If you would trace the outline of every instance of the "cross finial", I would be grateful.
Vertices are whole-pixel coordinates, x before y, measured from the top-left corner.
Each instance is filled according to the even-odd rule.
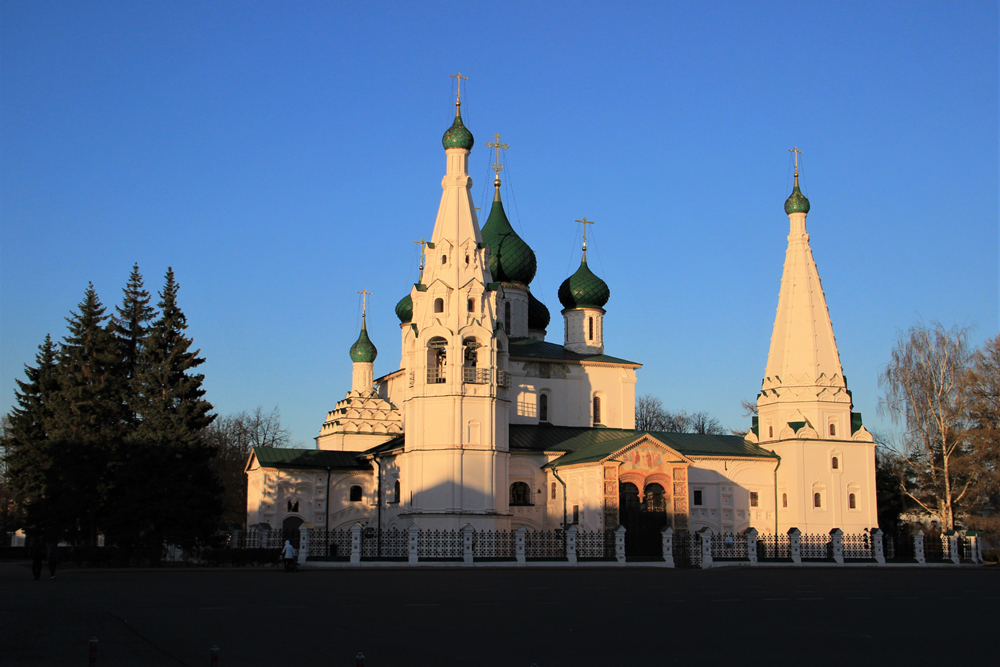
[[[366,297],[373,294],[364,289],[358,293],[362,295],[363,301],[363,309],[362,313],[363,321],[363,325],[366,315]]]
[[[454,75],[450,75],[451,78],[457,78],[457,91],[456,103],[459,107],[461,103],[460,101],[461,83],[462,79],[468,80],[468,76],[462,76],[460,72],[459,72]]]
[[[794,176],[796,180],[795,186],[799,185],[798,184],[797,180],[798,178],[798,155],[802,153],[802,151],[798,150],[797,147],[793,147],[793,149],[789,149],[789,152],[792,152],[794,156]]]
[[[500,143],[500,134],[496,133],[494,136],[496,140],[495,142],[487,142],[487,147],[495,149],[496,153],[496,161],[492,167],[496,174],[495,183],[496,188],[500,186],[499,174],[503,167],[500,163],[500,149],[506,150],[510,147],[505,143]]]
[[[588,220],[584,217],[579,220],[574,221],[583,225],[583,250],[586,254],[587,246],[587,224],[591,225],[596,224],[594,221]]]
[[[419,283],[422,283],[422,275],[424,268],[425,246],[426,248],[427,243],[423,237],[418,241],[413,241],[413,243],[421,245],[420,256],[420,262],[419,266],[420,276],[418,280]]]

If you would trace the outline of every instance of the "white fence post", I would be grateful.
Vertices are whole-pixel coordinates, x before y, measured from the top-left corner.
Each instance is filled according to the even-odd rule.
[[[960,556],[958,550],[958,535],[956,530],[951,530],[941,537],[948,540],[949,560],[956,565],[960,563]]]
[[[618,563],[624,565],[626,561],[625,548],[625,537],[626,529],[623,525],[619,525],[618,529],[615,532],[615,545],[616,559]]]
[[[758,532],[754,527],[749,527],[744,532],[746,540],[748,559],[751,565],[758,565],[757,552],[757,542]]]
[[[566,553],[567,561],[571,564],[577,564],[577,548],[578,526],[574,524],[565,532],[566,544]]]
[[[842,565],[844,564],[843,546],[843,532],[840,528],[835,528],[830,531],[831,542],[830,545],[830,555],[837,564]]]
[[[527,529],[522,524],[515,532],[515,550],[516,560],[519,565],[524,565],[526,561],[526,553],[525,546]]]
[[[668,526],[661,532],[662,538],[662,553],[666,566],[671,568],[675,567],[675,564],[673,554],[673,531],[672,527]]]
[[[983,564],[979,535],[980,535],[979,531],[969,531],[965,532],[965,537],[968,541],[969,550],[968,557],[973,563],[979,565]]]
[[[310,531],[304,522],[299,528],[300,536],[299,543],[300,541],[298,557],[297,561],[299,565],[305,565],[309,553]]]
[[[713,531],[708,527],[704,527],[697,532],[700,538],[700,542],[702,554],[702,561],[701,566],[704,570],[713,567],[712,548],[712,539]]]
[[[466,565],[472,565],[474,555],[473,548],[473,544],[475,529],[469,524],[465,524],[462,529],[463,541],[463,560]]]
[[[265,524],[260,527],[258,534],[258,548],[267,548],[269,540],[270,526]]]
[[[793,527],[788,530],[789,542],[789,555],[794,565],[801,565],[801,531],[797,528]]]
[[[918,564],[925,564],[926,562],[924,547],[924,534],[920,529],[916,529],[912,535],[914,550],[914,558]]]
[[[412,565],[418,563],[419,557],[418,547],[419,533],[419,527],[414,523],[409,526],[408,530],[408,563]]]
[[[870,531],[872,550],[872,555],[875,561],[880,565],[885,565],[886,563],[884,552],[883,533],[879,528],[875,528]]]
[[[351,565],[361,565],[361,532],[362,528],[360,523],[355,523],[351,528]]]

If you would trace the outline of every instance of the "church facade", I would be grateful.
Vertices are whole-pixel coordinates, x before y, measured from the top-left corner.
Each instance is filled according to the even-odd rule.
[[[500,195],[499,168],[492,207],[482,228],[470,195],[468,160],[475,139],[463,123],[458,100],[454,122],[442,138],[446,161],[441,200],[418,280],[396,307],[401,339],[400,369],[376,380],[372,369],[378,351],[368,335],[365,312],[359,337],[350,350],[353,371],[351,391],[327,415],[313,449],[255,448],[248,462],[247,524],[292,530],[304,523],[331,530],[359,524],[381,528],[459,529],[468,524],[477,530],[556,529],[576,525],[584,531],[626,527],[630,551],[640,549],[642,540],[657,540],[662,528],[735,532],[754,526],[759,532],[826,532],[835,527],[852,533],[876,526],[874,442],[852,406],[805,224],[810,205],[797,184],[785,205],[790,231],[773,335],[753,426],[746,436],[635,431],[635,402],[638,362],[606,354],[602,328],[611,289],[588,266],[585,232],[579,269],[560,286],[562,343],[546,340],[552,321],[547,307],[530,292],[537,258],[508,222]]]

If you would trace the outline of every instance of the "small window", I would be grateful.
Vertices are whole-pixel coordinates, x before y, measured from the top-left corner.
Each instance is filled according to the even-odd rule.
[[[474,299],[468,299],[467,304],[467,308],[468,312],[473,313],[475,312],[475,304]]]
[[[287,503],[287,511],[292,512],[299,512],[299,501],[295,501],[294,504],[290,499]]]
[[[442,255],[441,258],[441,264],[444,265],[447,263],[447,255]]]
[[[835,456],[834,456],[831,461],[832,469],[839,469],[839,458]]]
[[[593,421],[594,425],[602,423],[601,414],[601,401],[600,397],[596,396],[593,399]]]
[[[442,298],[437,298],[434,302],[434,313],[444,313],[444,302]]]
[[[589,340],[593,340],[594,336],[593,316],[588,318],[589,329],[588,334],[589,334],[588,339]]]
[[[396,480],[394,484],[394,500],[397,504],[401,502],[401,485],[399,480]]]
[[[556,482],[552,482],[551,485],[551,500],[555,500],[557,496],[557,489]]]
[[[511,333],[511,322],[512,318],[511,313],[511,306],[510,302],[506,302],[504,308],[504,325],[505,331],[509,336]]]
[[[856,496],[854,493],[850,493],[849,496],[849,509],[857,509]]]
[[[531,505],[531,495],[529,486],[524,482],[514,482],[510,488],[510,500],[509,504],[512,506],[524,506]]]
[[[782,505],[783,509],[788,507],[788,502],[787,493],[782,493]]]
[[[470,258],[468,254],[466,254],[465,257],[465,264],[468,266],[470,263]]]
[[[832,436],[836,436],[836,425],[832,423],[829,426],[829,435]]]
[[[770,426],[768,428],[768,436],[769,438],[773,438],[773,428],[774,427]]]
[[[548,395],[542,393],[539,397],[538,409],[539,413],[539,420],[542,422],[548,422]]]
[[[700,488],[693,491],[693,500],[692,502],[694,506],[703,506],[703,492]]]
[[[816,508],[820,508],[821,506],[821,493],[819,492],[815,492],[814,495],[814,507]]]
[[[749,497],[750,495],[750,507],[759,507],[759,499],[758,492],[750,492]]]
[[[573,517],[572,522],[574,524],[579,524],[579,506],[574,504],[572,513]]]
[[[350,488],[350,492],[349,497],[351,502],[358,502],[362,500],[362,487],[355,485]]]

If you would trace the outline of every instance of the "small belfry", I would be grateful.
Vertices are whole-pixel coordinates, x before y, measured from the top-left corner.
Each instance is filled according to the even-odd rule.
[[[565,323],[564,347],[568,350],[581,354],[595,355],[604,354],[603,325],[604,307],[610,297],[610,290],[605,282],[591,271],[587,263],[587,226],[596,223],[584,217],[575,221],[583,226],[583,239],[581,264],[575,273],[563,282],[558,291],[558,297],[564,308],[562,312]]]

